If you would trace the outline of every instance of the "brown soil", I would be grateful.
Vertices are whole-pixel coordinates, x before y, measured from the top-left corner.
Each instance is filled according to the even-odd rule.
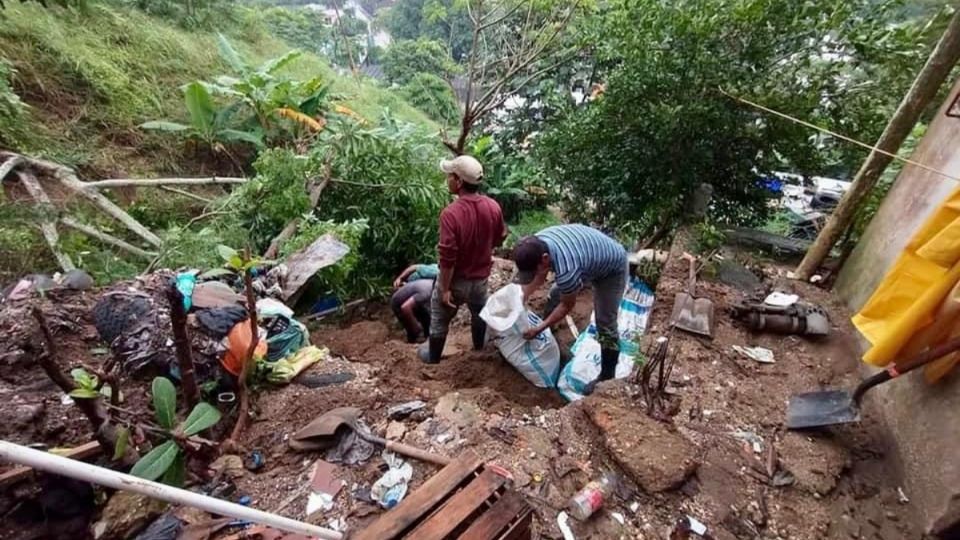
[[[376,453],[367,464],[339,467],[337,475],[346,482],[331,511],[305,516],[310,469],[321,453],[295,453],[286,446],[291,435],[316,416],[337,406],[361,407],[366,422],[376,433],[385,433],[387,407],[419,398],[428,406],[393,426],[404,442],[454,457],[468,448],[512,471],[516,486],[535,509],[534,538],[561,538],[556,516],[580,487],[604,471],[615,471],[623,481],[620,490],[587,524],[570,521],[577,538],[667,538],[678,520],[689,514],[704,522],[713,538],[843,539],[848,538],[921,539],[908,505],[897,503],[897,486],[880,423],[868,413],[861,423],[816,435],[784,432],[783,421],[788,395],[825,386],[848,387],[856,381],[857,354],[846,311],[824,291],[780,278],[770,266],[771,281],[778,290],[794,291],[806,301],[822,304],[831,314],[835,333],[825,340],[753,334],[734,324],[725,309],[740,294],[720,283],[701,282],[698,293],[716,301],[718,326],[713,341],[674,332],[671,338],[672,375],[669,382],[676,415],[661,419],[671,432],[692,442],[699,467],[678,489],[646,494],[620,465],[629,457],[629,446],[606,449],[612,438],[631,432],[622,425],[594,423],[582,402],[566,406],[554,391],[534,388],[492,349],[472,352],[466,310],[453,322],[446,358],[437,366],[422,365],[387,308],[370,309],[361,317],[311,328],[312,342],[330,349],[332,358],[309,369],[310,374],[351,372],[355,377],[346,383],[313,389],[298,384],[260,389],[255,402],[255,419],[241,442],[247,451],[261,451],[266,463],[262,470],[240,474],[232,498],[250,495],[252,506],[327,526],[342,517],[353,530],[375,519],[382,510],[365,500],[365,492],[381,475],[382,458]],[[21,345],[28,323],[5,306],[0,311],[0,325],[6,346],[0,360],[0,392],[18,407],[3,407],[0,437],[22,443],[78,444],[89,440],[89,429],[75,408],[60,404],[60,392],[50,386]],[[61,352],[72,361],[95,362],[96,336],[88,322],[92,293],[41,301],[56,316]],[[664,269],[647,333],[647,342],[664,333],[674,294],[685,285],[685,268],[673,261]],[[0,537],[36,538],[87,529],[90,510],[81,517],[51,519],[45,525],[5,519]],[[638,386],[626,380],[603,384],[589,401],[641,413],[644,409]],[[773,487],[764,472],[767,450],[774,447],[779,468],[797,478],[793,486]],[[731,351],[733,345],[764,346],[774,351],[776,364],[758,364]],[[37,494],[37,486],[5,491],[4,513]],[[124,383],[132,405],[147,409],[145,383]],[[661,449],[648,428],[636,432],[644,453],[655,456]],[[592,306],[587,291],[573,316],[579,328],[587,326]],[[438,469],[434,466],[414,461],[413,490]],[[11,412],[43,402],[41,416],[15,422]],[[761,454],[732,435],[740,430],[760,437]],[[500,262],[491,288],[505,284],[509,265]],[[565,324],[554,330],[565,350],[573,340]],[[542,306],[542,293],[532,302]]]

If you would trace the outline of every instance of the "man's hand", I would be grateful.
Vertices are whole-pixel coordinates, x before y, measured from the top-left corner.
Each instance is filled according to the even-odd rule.
[[[449,290],[441,291],[441,296],[442,304],[448,307],[456,309],[456,305],[453,302],[452,291],[448,289]]]
[[[394,281],[393,286],[395,290],[401,288],[403,284],[403,280],[399,277]]]
[[[529,340],[535,339],[537,335],[539,335],[543,330],[542,326],[537,326],[529,329],[523,332],[524,339]]]

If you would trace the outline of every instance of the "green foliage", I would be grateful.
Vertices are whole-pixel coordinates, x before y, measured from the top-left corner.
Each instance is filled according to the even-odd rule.
[[[466,2],[459,0],[399,0],[389,10],[383,19],[394,40],[414,40],[422,37],[443,43],[456,61],[462,61],[469,51],[472,27],[466,7]]]
[[[723,243],[725,239],[725,235],[720,227],[716,224],[704,221],[693,226],[693,249],[699,254],[706,254],[720,247]]]
[[[867,141],[876,139],[890,110],[902,96],[936,36],[936,25],[898,24],[893,17],[892,3],[771,0],[690,0],[671,2],[622,0],[605,5],[600,15],[581,24],[584,42],[596,43],[591,64],[607,87],[601,97],[571,110],[563,110],[537,142],[536,153],[557,186],[570,220],[595,221],[614,228],[633,221],[645,226],[682,215],[694,188],[705,181],[715,186],[711,220],[751,224],[764,220],[768,210],[764,193],[756,176],[784,168],[806,174],[839,165],[848,170],[862,159],[863,153],[828,139],[813,137],[808,129],[761,114],[724,96],[718,88]]]
[[[189,139],[199,140],[216,151],[225,151],[224,143],[245,142],[259,147],[263,145],[263,141],[258,133],[243,131],[230,128],[232,117],[237,107],[226,107],[216,110],[209,92],[205,86],[199,82],[193,82],[183,88],[186,107],[189,113],[190,125],[167,121],[150,121],[139,126],[144,129],[180,133]]]
[[[402,40],[392,43],[385,52],[382,63],[384,72],[389,81],[401,85],[405,85],[411,82],[417,74],[425,73],[444,78],[454,74],[458,69],[451,59],[449,53],[441,42],[423,38],[413,40]]]
[[[349,298],[377,287],[375,276],[353,276],[354,271],[361,260],[360,248],[362,239],[369,229],[368,219],[358,219],[340,223],[328,220],[323,222],[311,216],[308,220],[299,227],[296,235],[283,245],[281,252],[284,256],[295,252],[307,246],[321,236],[330,234],[349,247],[350,251],[335,265],[322,269],[316,277],[325,291],[341,298]]]
[[[305,8],[269,7],[260,12],[261,19],[270,32],[292,45],[317,54],[322,54],[330,50],[332,41],[336,39],[336,33],[334,27],[328,24],[321,13],[313,9]]]
[[[24,124],[26,113],[26,106],[15,92],[12,86],[13,79],[16,75],[16,71],[11,64],[0,57],[0,144],[7,145],[12,145],[23,136]]]
[[[561,220],[548,210],[533,210],[522,212],[519,216],[517,223],[509,226],[509,234],[504,243],[504,248],[513,248],[521,238],[532,235],[548,227],[561,224]]]
[[[204,402],[197,403],[186,419],[177,426],[176,421],[176,391],[171,382],[163,377],[156,377],[152,384],[154,412],[157,423],[165,432],[167,439],[138,460],[131,469],[130,474],[149,480],[160,479],[164,483],[176,486],[182,485],[185,479],[186,457],[180,443],[183,438],[195,435],[215,425],[221,419],[221,413],[213,406]],[[122,455],[119,438],[114,455]],[[127,444],[125,438],[123,444]]]
[[[505,220],[509,223],[516,221],[523,211],[546,208],[549,182],[540,166],[524,152],[507,152],[493,136],[486,135],[474,140],[468,148],[467,153],[477,158],[484,166],[484,192],[496,200],[502,208]]]
[[[99,381],[97,377],[88,373],[85,369],[79,368],[71,369],[71,375],[77,387],[68,394],[73,398],[82,399],[95,399],[100,397],[99,389]]]
[[[441,78],[430,73],[417,73],[401,88],[400,92],[408,102],[424,112],[439,123],[446,125],[453,125],[459,120],[461,111],[456,97],[448,84]]]

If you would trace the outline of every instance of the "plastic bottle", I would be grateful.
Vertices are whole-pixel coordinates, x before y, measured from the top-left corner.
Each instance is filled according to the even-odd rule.
[[[609,472],[603,475],[598,479],[590,482],[571,498],[568,505],[568,509],[571,516],[581,521],[585,521],[599,509],[603,506],[604,502],[615,492],[617,483],[617,477],[613,473]]]

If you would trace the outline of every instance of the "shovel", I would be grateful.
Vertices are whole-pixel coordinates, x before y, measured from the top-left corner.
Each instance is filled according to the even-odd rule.
[[[450,458],[428,452],[418,448],[379,437],[360,427],[357,421],[361,413],[360,409],[352,407],[340,407],[327,412],[317,418],[292,436],[289,444],[294,450],[305,451],[321,450],[333,446],[339,438],[349,431],[353,431],[362,439],[372,444],[382,446],[393,452],[424,461],[441,465],[446,465],[452,462]]]
[[[696,272],[695,267],[696,259],[687,253],[683,255],[689,262],[689,276],[688,291],[677,293],[670,320],[671,326],[696,334],[713,338],[714,310],[713,302],[707,298],[695,298]]]
[[[923,366],[937,359],[960,349],[960,338],[955,338],[922,353],[900,365],[892,364],[884,370],[862,381],[855,389],[852,395],[847,391],[839,390],[831,390],[799,394],[791,397],[788,405],[786,425],[788,429],[802,429],[856,422],[860,419],[859,406],[863,396],[869,389]]]

